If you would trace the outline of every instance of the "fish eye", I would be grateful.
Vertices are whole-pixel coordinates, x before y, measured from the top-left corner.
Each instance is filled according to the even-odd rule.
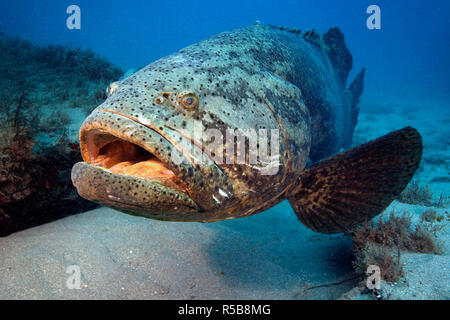
[[[193,96],[185,96],[182,101],[183,101],[183,105],[190,108],[196,107],[197,104],[198,106],[198,101],[197,97]]]
[[[159,96],[155,98],[155,103],[158,104],[163,104],[164,102],[164,97],[160,96]]]
[[[182,93],[178,99],[180,104],[185,108],[189,110],[193,110],[198,107],[199,103],[199,99],[198,98],[194,93],[190,92],[182,92]]]

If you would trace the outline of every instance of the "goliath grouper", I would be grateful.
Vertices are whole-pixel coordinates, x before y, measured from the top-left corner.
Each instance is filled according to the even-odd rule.
[[[80,146],[84,162],[76,163],[72,171],[72,180],[80,195],[87,199],[128,213],[161,220],[210,222],[253,215],[269,208],[287,198],[301,222],[316,232],[335,233],[347,231],[379,214],[394,200],[410,181],[420,162],[422,151],[421,137],[415,129],[408,127],[342,153],[337,153],[349,148],[359,112],[357,105],[363,89],[364,68],[346,87],[347,78],[352,66],[352,57],[344,42],[343,33],[335,27],[324,34],[257,24],[250,27],[218,34],[150,64],[126,79],[110,86],[109,97],[88,116],[80,130]],[[225,135],[226,130],[279,130],[278,166],[275,174],[261,174],[267,162],[258,159],[258,163],[215,161],[216,154],[203,152],[213,140],[205,136],[191,137],[197,122],[205,129],[217,129]],[[223,159],[245,144],[245,159],[249,160],[249,141],[240,142],[231,148],[225,144],[217,153],[223,153]],[[180,146],[184,143],[192,147],[190,153]]]

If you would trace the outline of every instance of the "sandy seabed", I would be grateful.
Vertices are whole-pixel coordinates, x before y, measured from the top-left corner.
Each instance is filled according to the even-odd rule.
[[[359,294],[349,294],[357,284],[352,268],[351,239],[343,235],[326,235],[316,234],[300,224],[288,203],[284,202],[257,216],[209,224],[161,222],[127,215],[108,208],[101,208],[20,232],[0,239],[0,299],[335,299],[341,297],[360,299],[369,298]],[[408,125],[416,127],[424,137],[424,157],[415,178],[423,183],[428,183],[435,196],[443,192],[449,194],[450,115],[425,110],[410,112],[394,105],[395,112],[385,109],[362,112],[355,134],[355,145]],[[444,255],[406,253],[401,256],[406,276],[397,284],[382,284],[391,299],[450,299],[450,231],[447,225],[438,236],[444,247]],[[407,211],[417,220],[426,207],[404,204],[394,201],[382,214]],[[66,273],[68,266],[79,266],[81,273],[81,289],[68,289],[66,284],[70,274]],[[449,208],[434,208],[439,214],[446,214]]]

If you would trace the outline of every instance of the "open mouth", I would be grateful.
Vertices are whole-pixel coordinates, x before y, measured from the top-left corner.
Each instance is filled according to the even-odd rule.
[[[80,195],[86,199],[108,205],[135,210],[150,217],[164,217],[164,220],[183,221],[206,221],[205,216],[198,216],[199,212],[210,212],[220,209],[234,201],[233,188],[227,177],[214,162],[205,157],[195,148],[186,149],[177,143],[185,138],[188,146],[193,143],[175,130],[167,127],[161,130],[162,123],[158,126],[117,112],[104,109],[96,109],[84,122],[80,130],[80,149],[84,161],[75,164],[72,170],[71,178]],[[185,216],[188,212],[195,213],[195,216]]]
[[[92,129],[88,136],[87,143],[89,158],[85,160],[90,164],[101,167],[113,173],[120,175],[126,175],[151,180],[169,188],[177,190],[182,192],[186,192],[182,182],[178,178],[173,171],[168,168],[162,161],[153,154],[136,144],[119,138],[111,134]]]

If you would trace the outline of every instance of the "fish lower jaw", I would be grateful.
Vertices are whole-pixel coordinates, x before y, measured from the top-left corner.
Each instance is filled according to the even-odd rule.
[[[146,179],[134,176],[123,174],[118,174],[102,167],[91,164],[87,162],[80,162],[75,164],[72,170],[72,181],[81,197],[91,201],[139,215],[151,218],[165,220],[179,220],[178,217],[182,217],[190,213],[194,214],[201,210],[186,192],[163,185],[163,181],[152,179]]]

